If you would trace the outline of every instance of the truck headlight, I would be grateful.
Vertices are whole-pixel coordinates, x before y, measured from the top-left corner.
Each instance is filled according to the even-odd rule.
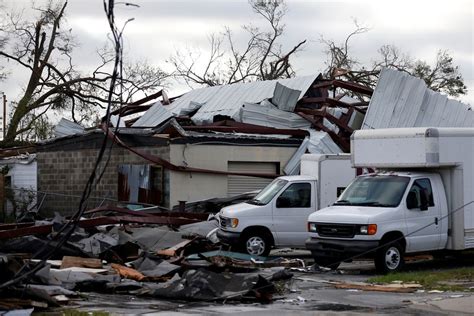
[[[236,228],[237,227],[239,222],[238,218],[230,218],[230,225],[228,225],[232,228]]]
[[[361,225],[359,228],[359,233],[363,235],[375,235],[377,231],[377,225],[375,224],[369,224],[367,225]]]
[[[317,227],[316,223],[314,223],[308,222],[308,231],[311,232],[317,232]]]

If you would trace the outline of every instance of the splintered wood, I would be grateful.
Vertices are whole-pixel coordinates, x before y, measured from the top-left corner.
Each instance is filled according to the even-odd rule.
[[[74,267],[85,268],[100,269],[103,267],[100,259],[89,258],[85,258],[69,256],[64,256],[62,260],[62,262],[60,268],[63,269]]]
[[[352,283],[330,282],[338,289],[352,289],[366,291],[390,292],[397,293],[413,293],[422,286],[419,284],[393,284],[381,285],[365,283]]]

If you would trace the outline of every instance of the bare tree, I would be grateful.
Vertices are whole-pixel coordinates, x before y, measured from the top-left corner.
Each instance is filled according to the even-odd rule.
[[[6,13],[4,19],[10,27],[3,28],[0,36],[8,41],[0,49],[0,56],[26,69],[29,73],[28,81],[15,107],[5,136],[4,143],[10,143],[19,135],[44,124],[36,124],[39,119],[52,111],[70,111],[73,120],[79,122],[88,118],[95,117],[100,109],[107,103],[108,83],[110,79],[109,69],[113,58],[104,53],[100,55],[101,59],[98,66],[88,75],[84,75],[75,69],[71,54],[76,45],[71,29],[65,28],[65,10],[68,2],[58,2],[50,1],[45,7],[37,8],[38,16],[34,21],[24,21],[21,15]],[[134,65],[123,65],[124,73],[130,76],[124,82],[120,91],[115,91],[115,104],[120,104],[129,100],[138,92],[147,93],[159,88],[159,83],[166,75],[160,70],[145,63]]]
[[[355,57],[351,54],[350,47],[350,41],[356,36],[368,32],[369,28],[361,26],[355,19],[355,30],[348,34],[342,44],[338,44],[332,40],[328,40],[322,37],[321,42],[325,45],[328,58],[326,66],[325,74],[327,78],[341,77],[351,81],[356,82],[374,88],[377,82],[381,69],[384,67],[392,68],[423,79],[430,89],[448,94],[455,97],[468,93],[458,66],[453,65],[453,59],[447,51],[439,50],[436,57],[435,65],[433,66],[422,60],[415,60],[410,56],[401,52],[400,49],[393,45],[384,45],[378,49],[378,58],[373,61],[371,65],[365,66]]]
[[[203,58],[201,51],[194,51],[190,49],[183,51],[177,51],[169,60],[175,71],[174,76],[183,79],[191,88],[194,84],[211,86],[259,80],[268,80],[291,77],[295,74],[290,62],[290,57],[300,50],[307,40],[301,41],[288,51],[284,52],[283,47],[279,40],[283,34],[285,26],[281,21],[288,10],[283,0],[250,0],[249,3],[254,13],[266,21],[269,27],[266,31],[251,25],[244,25],[243,28],[248,35],[247,43],[243,48],[239,48],[235,40],[232,30],[227,27],[220,35],[213,34],[209,36],[209,54]]]

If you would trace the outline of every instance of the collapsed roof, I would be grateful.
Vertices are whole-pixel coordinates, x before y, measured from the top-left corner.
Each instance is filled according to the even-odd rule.
[[[364,129],[407,127],[474,127],[474,113],[469,106],[459,101],[450,99],[447,96],[429,89],[423,80],[409,75],[407,73],[385,68],[381,73],[375,90],[370,102],[362,127]]]
[[[175,99],[169,104],[162,104],[159,100],[153,104],[139,107],[132,105],[113,112],[113,125],[120,127],[120,133],[131,131],[127,127],[153,130],[158,133],[157,127],[167,126],[167,130],[174,129],[174,136],[193,137],[206,135],[224,139],[230,134],[234,136],[247,137],[253,134],[273,138],[283,135],[299,138],[305,136],[298,151],[285,169],[286,174],[295,174],[299,172],[299,162],[301,155],[307,152],[323,154],[349,152],[349,138],[354,130],[360,128],[367,104],[343,94],[336,95],[336,91],[348,90],[351,94],[355,93],[368,96],[372,95],[372,90],[357,84],[336,80],[323,80],[321,74],[303,77],[208,87],[194,90]],[[141,107],[145,114],[126,121],[130,116],[138,113]],[[174,124],[165,125],[172,117]],[[332,97],[328,96],[331,89]]]

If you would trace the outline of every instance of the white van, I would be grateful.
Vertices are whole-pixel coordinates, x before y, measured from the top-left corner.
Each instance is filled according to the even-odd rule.
[[[268,255],[272,247],[282,247],[305,248],[305,242],[308,237],[307,222],[308,215],[321,208],[332,204],[347,185],[355,176],[355,169],[351,169],[350,154],[331,155],[307,154],[302,156],[301,165],[301,175],[295,176],[284,176],[277,178],[266,187],[252,200],[223,208],[219,213],[220,223],[220,228],[217,233],[218,238],[223,242],[231,245],[242,251],[252,255]]]

